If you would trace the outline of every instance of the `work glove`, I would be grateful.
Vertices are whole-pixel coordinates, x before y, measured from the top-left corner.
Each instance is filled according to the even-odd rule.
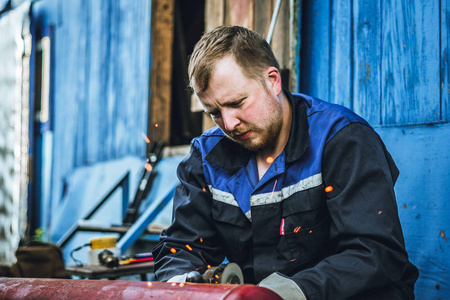
[[[171,282],[182,283],[188,282],[197,283],[202,283],[203,281],[202,275],[197,271],[191,271],[191,272],[180,275],[177,275],[169,279],[167,282]]]
[[[258,285],[259,286],[267,288],[273,291],[279,295],[279,296],[285,300],[307,300],[304,294],[298,285],[291,279],[279,273],[274,272],[270,275],[262,280]]]

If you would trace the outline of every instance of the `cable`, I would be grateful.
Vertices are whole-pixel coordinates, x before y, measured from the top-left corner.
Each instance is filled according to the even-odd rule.
[[[71,258],[73,259],[77,266],[83,266],[83,264],[80,260],[76,259],[73,255],[73,253],[80,250],[85,247],[90,246],[91,246],[91,243],[86,243],[88,244],[85,244],[76,248],[71,250],[70,255]]]

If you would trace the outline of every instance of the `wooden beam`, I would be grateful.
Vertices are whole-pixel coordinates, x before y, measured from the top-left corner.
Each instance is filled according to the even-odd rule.
[[[150,85],[151,89],[150,96],[150,118],[148,128],[148,135],[152,141],[163,141],[169,144],[170,138],[170,124],[171,102],[172,64],[172,52],[174,28],[174,0],[153,0],[152,35],[152,65],[150,79]]]
[[[209,31],[225,23],[225,0],[205,0],[205,31]],[[202,128],[204,132],[205,131],[210,128],[214,127],[216,124],[212,120],[210,116],[204,113],[203,116],[203,124]]]

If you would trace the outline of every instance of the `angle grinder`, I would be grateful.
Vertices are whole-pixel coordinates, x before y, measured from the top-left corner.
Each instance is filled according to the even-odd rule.
[[[193,271],[188,274],[186,280],[188,282],[204,283],[227,284],[243,284],[244,282],[243,274],[239,266],[235,263],[229,263],[225,264],[221,264],[218,266],[212,267],[206,270],[202,275],[197,271]]]

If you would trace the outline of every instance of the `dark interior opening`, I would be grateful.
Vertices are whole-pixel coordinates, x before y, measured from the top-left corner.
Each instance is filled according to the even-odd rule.
[[[204,15],[205,5],[204,1],[190,0],[176,0],[174,14],[174,32],[173,55],[172,82],[171,128],[170,141],[170,145],[182,145],[189,144],[192,139],[202,133],[202,112],[191,112],[191,92],[188,86],[188,75],[187,71],[188,61],[188,57],[192,52],[195,44],[200,38],[204,31]]]

